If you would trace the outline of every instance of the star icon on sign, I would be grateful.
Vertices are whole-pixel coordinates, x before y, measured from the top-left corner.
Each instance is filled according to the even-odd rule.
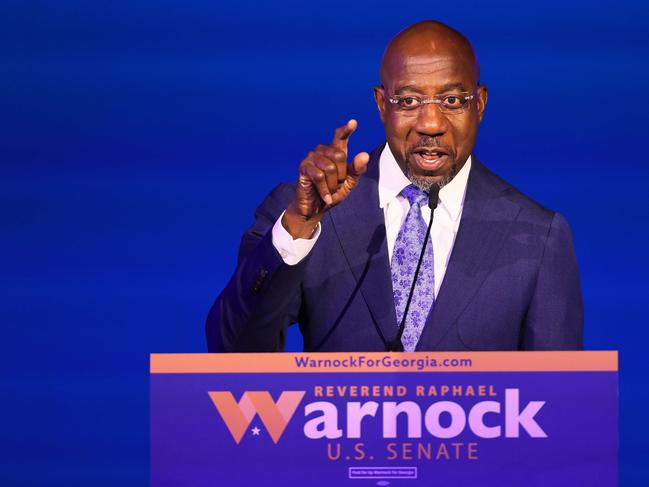
[[[259,436],[261,430],[258,427],[254,426],[256,427],[252,428],[252,434],[255,436]]]

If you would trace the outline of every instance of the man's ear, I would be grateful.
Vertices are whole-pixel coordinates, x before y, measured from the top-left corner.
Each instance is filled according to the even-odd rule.
[[[478,119],[480,123],[483,118],[487,103],[488,99],[488,87],[485,85],[479,85],[477,89],[477,103]]]
[[[375,86],[373,89],[375,102],[379,111],[381,121],[385,123],[385,95],[383,87],[379,86]]]

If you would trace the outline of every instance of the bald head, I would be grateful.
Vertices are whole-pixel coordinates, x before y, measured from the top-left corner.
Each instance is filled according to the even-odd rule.
[[[432,55],[443,56],[452,56],[461,60],[472,73],[477,84],[480,78],[480,73],[478,61],[470,42],[462,33],[438,21],[427,20],[413,24],[397,34],[389,43],[382,58],[380,69],[380,77],[382,85],[386,87],[386,82],[395,66],[401,64],[404,59],[425,58]]]
[[[416,185],[426,192],[434,185],[442,186],[450,182],[468,160],[475,143],[479,124],[482,120],[487,100],[487,88],[479,83],[479,66],[471,44],[462,34],[447,25],[434,21],[422,21],[407,28],[394,37],[385,50],[380,69],[381,86],[374,87],[374,97],[384,126],[389,147],[404,174]]]

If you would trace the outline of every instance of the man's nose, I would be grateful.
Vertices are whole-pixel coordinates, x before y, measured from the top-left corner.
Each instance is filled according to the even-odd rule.
[[[432,103],[427,103],[420,107],[415,127],[416,131],[422,134],[433,136],[438,136],[443,134],[447,129],[447,119],[436,104]]]

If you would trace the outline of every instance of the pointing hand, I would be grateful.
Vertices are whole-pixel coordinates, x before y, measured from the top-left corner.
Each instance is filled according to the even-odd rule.
[[[352,119],[344,125],[336,129],[332,143],[328,145],[318,145],[301,163],[298,172],[299,176],[294,200],[290,203],[285,212],[282,224],[294,238],[310,238],[318,223],[327,209],[342,202],[357,185],[360,177],[366,170],[369,159],[369,153],[361,152],[355,156],[351,163],[347,164],[349,136],[356,130],[358,123]]]

